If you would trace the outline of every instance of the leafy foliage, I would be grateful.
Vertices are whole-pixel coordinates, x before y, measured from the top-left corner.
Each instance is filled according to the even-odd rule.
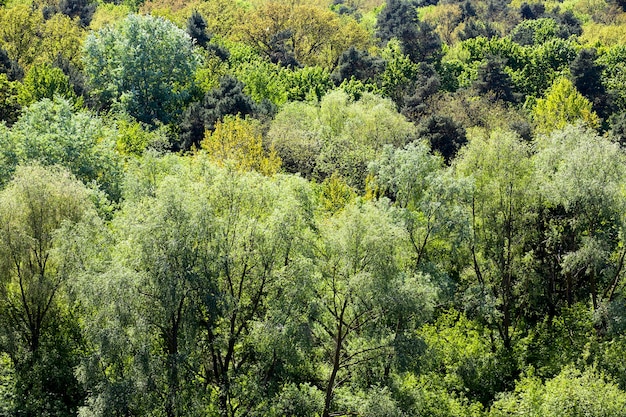
[[[101,106],[119,106],[140,121],[150,124],[173,121],[179,115],[181,107],[190,99],[190,79],[199,63],[199,58],[193,49],[190,38],[182,31],[166,20],[149,16],[130,15],[114,27],[108,27],[90,35],[85,42],[84,51],[84,60],[85,70],[94,94]]]

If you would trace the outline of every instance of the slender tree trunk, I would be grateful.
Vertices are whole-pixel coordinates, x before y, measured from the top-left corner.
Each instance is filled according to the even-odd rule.
[[[343,346],[343,339],[345,335],[343,324],[343,319],[347,304],[347,299],[345,299],[338,320],[337,329],[335,349],[333,357],[333,366],[326,390],[324,410],[322,417],[330,417],[330,407],[333,396],[336,377],[340,367],[341,357],[341,353]]]

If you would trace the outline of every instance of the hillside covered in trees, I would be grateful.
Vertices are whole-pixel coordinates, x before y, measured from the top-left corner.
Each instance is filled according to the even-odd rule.
[[[626,416],[626,5],[622,0],[520,1],[516,0],[27,0],[0,0],[0,417],[183,416],[541,417]]]

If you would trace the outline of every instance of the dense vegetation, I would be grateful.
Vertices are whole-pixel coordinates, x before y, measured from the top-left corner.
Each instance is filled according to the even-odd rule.
[[[388,417],[623,416],[626,412],[626,6],[622,0],[518,1],[514,0],[323,0],[0,0],[0,416],[339,416]]]

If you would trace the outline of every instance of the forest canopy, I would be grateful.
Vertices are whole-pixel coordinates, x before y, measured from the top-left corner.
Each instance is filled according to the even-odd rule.
[[[0,417],[192,416],[395,417],[626,416],[626,191],[626,4],[621,1],[421,0],[0,0]]]

